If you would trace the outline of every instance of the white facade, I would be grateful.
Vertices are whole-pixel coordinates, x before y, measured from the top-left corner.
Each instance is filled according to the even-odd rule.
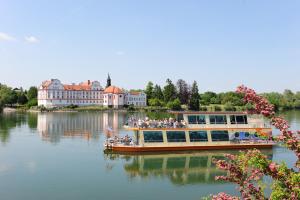
[[[141,107],[146,106],[146,94],[143,92],[128,92],[126,95],[126,104],[129,105],[133,105],[137,107]]]
[[[44,81],[39,88],[38,93],[38,105],[41,106],[42,105],[46,107],[61,107],[71,105],[85,106],[94,105],[104,106],[117,108],[125,105],[146,106],[146,95],[143,93],[128,93],[119,88],[114,86],[110,86],[104,90],[103,89],[98,81],[89,81],[78,84],[63,84],[57,79],[52,79],[48,81]]]
[[[38,106],[43,105],[46,107],[55,107],[71,105],[71,104],[76,105],[82,106],[87,105],[103,105],[103,89],[98,81],[94,81],[92,82],[88,81],[84,83],[67,85],[63,85],[58,79],[52,79],[49,81],[44,81],[40,87],[38,91]]]

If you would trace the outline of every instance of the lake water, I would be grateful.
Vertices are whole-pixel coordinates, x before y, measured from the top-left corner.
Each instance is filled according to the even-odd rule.
[[[8,113],[0,115],[0,200],[26,199],[35,200],[48,199],[63,200],[70,199],[74,200],[81,199],[140,199],[144,200],[157,199],[196,199],[223,191],[232,194],[238,194],[235,189],[235,185],[214,180],[215,175],[221,175],[225,173],[215,168],[211,161],[214,158],[222,158],[224,153],[234,153],[234,151],[208,151],[137,155],[104,154],[102,143],[107,136],[107,126],[112,127],[113,134],[120,135],[129,134],[121,128],[129,114],[118,112],[97,112],[93,113],[29,113],[25,114],[15,113]],[[274,161],[286,160],[288,165],[292,166],[296,159],[290,151],[280,147],[276,147],[272,149],[263,151]],[[284,114],[294,129],[300,129],[300,111],[291,111]],[[142,117],[144,113],[137,114]]]

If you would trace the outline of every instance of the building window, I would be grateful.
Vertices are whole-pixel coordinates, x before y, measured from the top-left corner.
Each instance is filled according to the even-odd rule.
[[[144,136],[144,142],[146,143],[150,143],[163,142],[163,138],[162,131],[145,131],[143,132]]]
[[[167,131],[167,141],[170,142],[186,142],[185,132],[183,131]]]
[[[189,131],[190,141],[191,142],[206,142],[208,141],[207,132],[208,131]]]
[[[226,115],[213,115],[209,116],[210,120],[210,124],[227,124]]]
[[[205,115],[190,115],[189,114],[188,119],[189,124],[206,124]]]
[[[245,115],[231,115],[230,118],[230,123],[233,124],[248,124],[247,120],[247,116]]]
[[[229,136],[228,131],[211,131],[212,142],[213,141],[229,141]]]

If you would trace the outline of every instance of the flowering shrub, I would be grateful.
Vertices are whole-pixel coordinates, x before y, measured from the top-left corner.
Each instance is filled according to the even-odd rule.
[[[217,167],[227,171],[227,176],[219,176],[215,178],[218,180],[222,180],[232,182],[237,184],[242,198],[248,200],[256,199],[260,200],[269,199],[273,199],[280,200],[285,199],[300,200],[300,175],[299,171],[300,165],[300,139],[299,141],[300,131],[294,132],[289,130],[289,123],[281,117],[276,115],[274,111],[274,106],[269,103],[264,97],[260,96],[253,90],[244,86],[239,86],[237,89],[237,93],[243,94],[245,103],[250,103],[255,107],[251,111],[252,113],[261,114],[270,120],[270,123],[276,128],[280,130],[281,134],[277,137],[271,137],[270,139],[277,142],[280,142],[295,153],[298,159],[295,164],[295,169],[288,168],[284,162],[279,164],[271,161],[257,149],[241,152],[237,155],[225,155],[228,160],[215,160]],[[274,180],[271,187],[272,191],[269,197],[266,197],[264,193],[264,187],[260,181],[263,176],[269,176]],[[240,199],[237,197],[231,196],[224,193],[220,193],[212,196],[212,200],[234,199],[232,200]]]

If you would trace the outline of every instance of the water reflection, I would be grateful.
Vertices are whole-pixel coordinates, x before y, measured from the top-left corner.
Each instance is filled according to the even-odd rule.
[[[22,125],[26,124],[27,122],[26,116],[22,114],[12,113],[2,113],[4,114],[0,114],[0,140],[3,144],[4,143],[8,142],[10,135],[10,131],[14,128],[19,127]]]
[[[37,123],[37,129],[40,135],[43,139],[54,143],[59,142],[62,137],[80,137],[87,140],[97,140],[100,133],[113,134],[118,135],[120,130],[126,119],[126,113],[112,112],[104,112],[102,113],[39,113]],[[109,129],[110,131],[106,131]]]
[[[109,170],[113,170],[113,162],[119,160],[124,160],[125,162],[123,167],[130,179],[141,178],[141,179],[158,178],[168,178],[173,184],[177,185],[198,184],[203,183],[216,184],[220,184],[225,183],[220,181],[215,181],[215,176],[226,175],[226,173],[222,170],[217,169],[215,165],[212,161],[215,159],[225,159],[224,155],[225,153],[236,154],[238,151],[203,151],[199,152],[189,152],[177,153],[159,154],[129,155],[125,155],[115,154],[111,152],[106,152],[105,155],[107,159],[107,166]],[[273,150],[263,150],[262,152],[268,156],[268,158],[272,160],[273,154]]]

